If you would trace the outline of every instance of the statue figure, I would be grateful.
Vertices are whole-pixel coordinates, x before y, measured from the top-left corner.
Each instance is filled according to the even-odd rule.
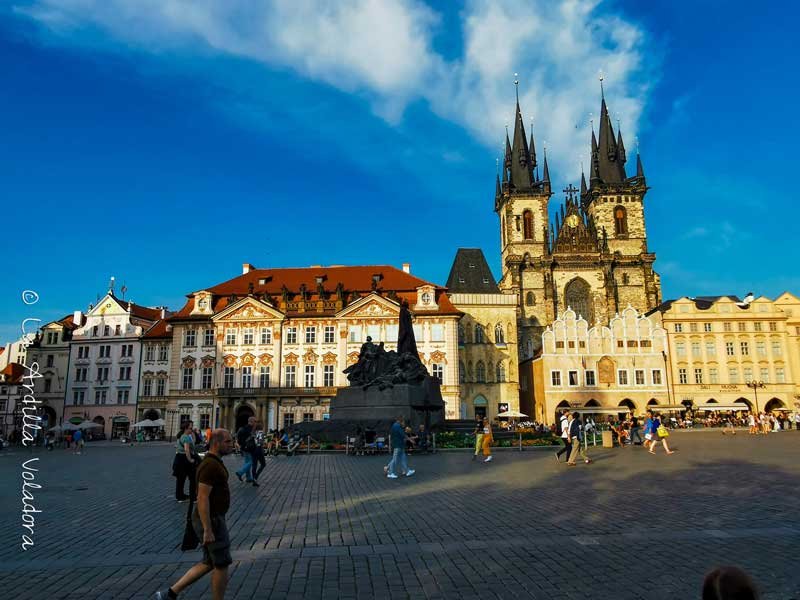
[[[407,300],[403,300],[399,315],[399,327],[397,347],[397,353],[401,355],[407,352],[418,357],[418,353],[412,323],[412,318]]]

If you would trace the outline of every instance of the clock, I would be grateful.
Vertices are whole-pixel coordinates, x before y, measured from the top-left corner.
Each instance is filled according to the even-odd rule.
[[[566,217],[565,221],[566,225],[573,229],[577,226],[579,222],[579,218],[577,214],[573,214]]]
[[[423,304],[430,304],[432,298],[430,293],[428,292],[424,292],[421,296],[421,300]]]
[[[198,307],[203,310],[207,307],[207,301],[205,297],[203,297],[199,299],[198,303]]]

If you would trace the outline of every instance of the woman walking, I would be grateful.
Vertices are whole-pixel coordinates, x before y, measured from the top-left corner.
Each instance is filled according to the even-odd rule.
[[[493,434],[491,425],[488,418],[483,418],[483,430],[482,443],[483,455],[486,457],[484,462],[488,462],[492,461],[491,446],[493,442]]]
[[[657,437],[662,443],[666,454],[673,454],[669,447],[666,438],[670,435],[667,429],[662,422],[662,416],[659,412],[653,420],[653,429]],[[657,444],[657,440],[653,439],[650,450],[649,450],[651,454],[655,454],[654,450]]]
[[[265,441],[265,435],[262,423],[258,422],[255,427],[255,430],[253,434],[255,441],[255,447],[251,453],[253,458],[252,467],[252,485],[258,487],[259,485],[257,481],[258,477],[265,468],[266,464],[264,449]]]
[[[482,448],[483,440],[483,423],[484,419],[479,416],[476,419],[475,429],[474,430],[473,435],[475,435],[475,444],[474,453],[471,459],[474,461],[480,452]]]
[[[197,455],[195,447],[195,440],[192,429],[193,425],[192,421],[188,421],[183,424],[182,432],[176,444],[176,451],[173,466],[173,474],[176,478],[176,488],[175,497],[178,502],[183,502],[190,499],[192,502],[196,501],[196,487],[195,472],[197,465]],[[189,483],[189,495],[184,495],[184,484],[188,477]]]

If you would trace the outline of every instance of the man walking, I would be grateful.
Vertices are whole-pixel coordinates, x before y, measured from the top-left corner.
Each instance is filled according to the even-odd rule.
[[[244,461],[243,467],[235,472],[235,473],[240,482],[244,480],[241,478],[245,475],[247,483],[253,483],[252,473],[253,457],[253,452],[255,448],[254,432],[254,428],[256,421],[255,417],[250,416],[246,425],[242,426],[236,433],[236,446],[242,454]]]
[[[567,465],[572,466],[576,466],[576,460],[579,454],[584,460],[587,465],[592,462],[588,456],[584,447],[581,443],[583,435],[582,426],[579,414],[575,414],[568,422],[568,443],[572,446]]]
[[[630,419],[631,426],[630,427],[630,442],[632,446],[636,444],[636,439],[638,439],[638,445],[641,445],[643,442],[640,432],[640,427],[638,418],[633,414],[631,414]]]
[[[174,584],[166,592],[156,591],[155,600],[175,600],[181,592],[210,572],[212,573],[211,582],[212,600],[223,600],[227,584],[227,570],[232,561],[230,550],[230,540],[225,518],[230,505],[230,493],[228,485],[228,472],[222,461],[222,457],[233,452],[233,441],[229,432],[224,429],[213,430],[209,444],[209,450],[197,470],[198,490],[197,504],[192,515],[192,524],[198,536],[202,540],[203,556],[202,561],[192,567]]]
[[[73,452],[75,454],[81,454],[83,446],[83,433],[80,429],[76,429],[73,435],[73,440],[75,444],[75,448]]]
[[[404,425],[404,420],[402,416],[398,416],[390,431],[390,439],[393,452],[393,456],[391,461],[385,469],[387,472],[387,478],[394,479],[398,478],[396,471],[400,470],[400,474],[405,474],[406,478],[412,476],[416,471],[412,469],[408,469],[407,460],[405,449],[406,435]]]
[[[567,459],[569,459],[571,446],[569,440],[569,426],[570,410],[564,410],[560,419],[559,428],[561,432],[561,440],[564,445],[556,454],[557,462],[560,462],[561,455],[565,453],[567,454]]]
[[[476,437],[474,453],[471,459],[474,461],[481,451],[483,444],[483,418],[479,415],[477,415],[475,429],[473,433]]]

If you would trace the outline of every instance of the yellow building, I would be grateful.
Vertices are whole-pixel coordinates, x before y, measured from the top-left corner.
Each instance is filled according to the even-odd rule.
[[[518,363],[516,316],[516,296],[501,293],[480,249],[458,249],[447,282],[448,295],[454,306],[464,314],[458,326],[458,339],[460,398],[459,416],[463,419],[472,419],[480,415],[493,419],[498,413],[507,410],[519,411]]]
[[[800,300],[794,295],[788,292],[784,292],[774,301],[774,305],[782,311],[787,316],[786,325],[787,341],[790,369],[794,383],[794,391],[793,408],[796,412],[800,412]]]
[[[530,398],[534,406],[534,416],[537,421],[551,424],[555,422],[560,411],[565,408],[596,410],[596,415],[623,414],[631,410],[637,414],[644,413],[649,406],[671,406],[667,375],[667,334],[657,321],[643,316],[632,307],[628,307],[610,320],[608,326],[592,326],[570,307],[543,332],[541,353],[535,358],[521,364],[521,396]]]
[[[768,410],[793,407],[797,393],[796,378],[797,360],[797,330],[789,332],[787,309],[800,312],[797,299],[789,294],[784,294],[777,303],[765,297],[743,301],[734,296],[682,298],[664,303],[651,313],[668,332],[672,394],[678,402],[695,406],[711,403],[754,410]],[[793,323],[799,319],[793,314]]]

